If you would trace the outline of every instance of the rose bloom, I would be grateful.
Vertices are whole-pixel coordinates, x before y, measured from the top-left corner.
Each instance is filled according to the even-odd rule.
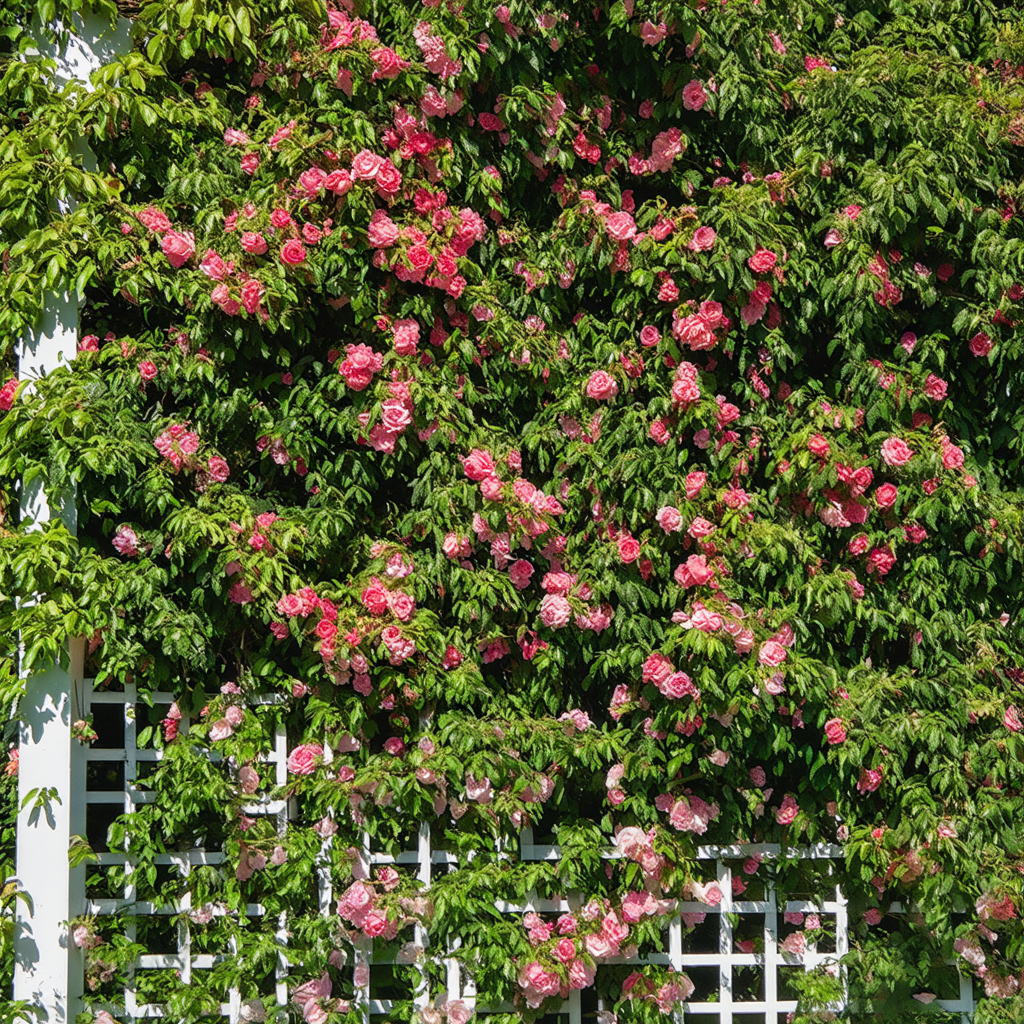
[[[702,471],[693,471],[687,475],[685,483],[685,493],[687,500],[692,501],[698,496],[706,481],[706,474]]]
[[[294,749],[289,756],[287,764],[288,771],[294,774],[306,775],[310,774],[316,769],[318,762],[323,757],[323,749],[317,744],[304,744]]]
[[[786,659],[787,653],[785,647],[777,641],[773,640],[767,640],[761,647],[758,656],[759,663],[763,665],[774,666],[778,666]]]
[[[827,440],[820,434],[814,434],[809,439],[807,443],[808,450],[814,455],[821,459],[827,458],[830,452],[830,447]]]
[[[678,509],[671,506],[667,506],[659,509],[656,516],[657,521],[665,533],[678,532],[682,526],[682,516]]]
[[[984,332],[979,332],[970,339],[969,348],[972,354],[976,357],[980,358],[988,355],[992,348],[992,343],[989,335]]]
[[[759,247],[752,256],[747,259],[748,267],[755,273],[767,273],[773,269],[777,260],[777,256],[774,252]]]
[[[886,483],[879,487],[875,493],[875,498],[878,505],[883,508],[888,508],[893,505],[898,495],[898,489],[890,483]]]
[[[846,739],[847,735],[840,718],[834,718],[827,721],[824,727],[826,738],[829,744],[834,745],[843,743]]]
[[[193,232],[186,232],[168,231],[161,240],[161,248],[171,264],[176,269],[182,267],[191,257],[195,252],[195,241]]]
[[[473,449],[463,462],[465,476],[472,480],[480,481],[495,474],[495,468],[491,453],[478,449]]]
[[[913,451],[902,439],[895,437],[889,437],[881,446],[882,459],[887,465],[897,467],[905,465],[913,458]]]
[[[598,370],[593,372],[586,386],[586,392],[587,396],[596,400],[604,400],[613,398],[618,393],[618,386],[614,379],[605,371]]]
[[[352,178],[366,180],[375,179],[378,172],[384,162],[383,158],[374,154],[368,150],[364,149],[354,157],[351,167]]]
[[[696,79],[692,80],[684,87],[682,95],[684,108],[691,111],[697,111],[701,110],[707,99],[707,95],[701,82]]]
[[[208,471],[211,479],[216,482],[225,482],[231,473],[227,462],[221,456],[211,456],[208,461]]]
[[[646,325],[641,329],[640,336],[640,344],[645,347],[652,347],[657,345],[660,340],[660,333],[657,328],[651,325]]]
[[[777,810],[775,816],[778,823],[782,825],[788,825],[796,818],[799,808],[797,803],[791,794],[787,794],[783,800],[782,804]]]
[[[244,232],[241,236],[240,241],[241,247],[248,253],[255,255],[261,255],[267,252],[268,245],[263,235],[258,232]]]
[[[284,243],[280,251],[280,258],[281,262],[287,265],[292,266],[298,265],[304,262],[306,257],[306,252],[304,244],[296,239],[292,239]]]
[[[544,625],[550,628],[562,628],[569,623],[571,615],[571,607],[568,600],[564,596],[556,594],[548,594],[542,600],[540,610],[540,616]]]
[[[717,235],[714,229],[708,226],[697,227],[687,246],[692,251],[698,252],[710,250],[714,245]]]
[[[640,543],[633,538],[627,536],[619,539],[618,543],[618,547],[621,560],[627,564],[631,563],[639,557],[640,551]]]
[[[608,236],[617,241],[626,241],[636,236],[636,225],[632,216],[627,212],[616,212],[608,216],[605,223],[605,228]]]

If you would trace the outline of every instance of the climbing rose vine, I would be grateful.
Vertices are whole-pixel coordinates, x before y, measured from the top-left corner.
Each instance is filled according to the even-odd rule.
[[[576,988],[624,1020],[651,1020],[705,994],[687,974],[614,961],[661,951],[681,902],[717,907],[724,894],[695,856],[703,843],[840,843],[852,934],[845,965],[854,1017],[918,1012],[948,989],[952,961],[977,980],[980,1020],[1007,1021],[1024,988],[1022,533],[1024,31],[1010,5],[952,0],[513,3],[148,0],[134,22],[134,47],[80,85],[61,86],[46,62],[9,60],[0,79],[0,330],[8,367],[0,390],[1,568],[5,651],[38,670],[83,635],[96,686],[172,693],[175,702],[139,704],[140,741],[164,752],[145,780],[154,800],[85,838],[134,855],[137,900],[188,906],[193,949],[235,952],[215,970],[135,982],[176,1021],[204,1020],[236,985],[249,1021],[270,1013],[281,937],[245,917],[251,903],[286,918],[291,1012],[308,1022],[360,1020],[366,943],[394,959],[394,1019],[410,1019],[417,985],[434,1000],[421,1019],[465,1024],[470,1008],[443,1000],[446,955],[476,984],[477,1007],[512,1005],[511,1020],[539,1020]],[[114,1004],[146,936],[117,918],[72,923],[87,963],[87,1003]],[[10,354],[62,289],[82,296],[78,348],[42,380]],[[363,871],[360,849],[408,850],[423,820],[452,862],[426,892],[403,865]],[[819,895],[838,880],[750,857],[734,888]],[[59,519],[37,528],[17,517],[19,479],[78,509],[77,536]],[[225,863],[163,878],[152,854],[195,847],[224,849]],[[802,979],[800,1017],[808,1020],[843,993],[835,969]],[[819,916],[793,914],[779,931],[785,955],[823,938]],[[524,827],[562,856],[532,865],[509,855]],[[522,902],[571,896],[572,912],[499,914],[495,901]],[[285,784],[263,763],[281,726],[289,739]],[[286,834],[251,808],[273,798],[291,802]],[[124,883],[117,866],[90,870],[91,892]],[[685,912],[686,942],[705,917]]]

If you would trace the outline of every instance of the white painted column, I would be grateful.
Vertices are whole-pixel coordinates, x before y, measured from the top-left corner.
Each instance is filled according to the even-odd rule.
[[[73,780],[85,776],[85,749],[71,738],[71,723],[83,715],[83,687],[84,638],[70,642],[67,669],[55,665],[28,678],[19,710],[19,803],[34,789],[39,794],[20,809],[17,822],[17,878],[32,902],[16,905],[14,998],[31,1003],[46,1024],[68,1024],[81,1009],[82,959],[69,937],[67,922],[84,911],[84,867],[69,871],[68,852],[71,836],[85,833],[85,803],[73,798]],[[75,358],[78,333],[78,299],[65,292],[50,295],[41,324],[18,346],[19,378],[38,378]],[[95,15],[87,15],[64,46],[47,45],[39,55],[56,59],[58,80],[80,80],[89,88],[89,74],[129,47],[129,23],[121,20],[116,27]],[[41,523],[60,517],[72,533],[77,525],[73,491],[62,497],[55,508],[50,506],[38,480],[24,488],[21,504],[22,521]],[[94,166],[92,155],[83,149],[83,154]]]

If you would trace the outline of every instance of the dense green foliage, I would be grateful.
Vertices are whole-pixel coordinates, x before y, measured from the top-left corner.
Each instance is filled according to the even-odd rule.
[[[717,901],[694,856],[703,842],[843,842],[851,913],[850,1013],[858,1019],[924,1012],[928,994],[948,995],[950,957],[979,978],[980,1021],[1014,1021],[1024,981],[1022,540],[1024,25],[1016,5],[946,0],[531,4],[373,2],[327,13],[313,0],[151,0],[135,22],[136,50],[95,73],[91,88],[57,86],[47,62],[7,62],[0,80],[0,337],[9,353],[60,286],[83,296],[80,351],[44,379],[0,392],[2,635],[12,662],[20,632],[27,670],[59,657],[69,636],[87,636],[97,685],[174,692],[177,708],[153,707],[145,739],[166,755],[146,782],[158,799],[111,827],[109,843],[137,859],[138,899],[227,910],[193,927],[193,949],[239,951],[187,987],[161,973],[139,997],[167,1002],[174,1020],[200,1020],[233,985],[271,1007],[278,939],[243,916],[247,903],[289,914],[291,978],[334,984],[306,1002],[307,1019],[344,1020],[362,940],[394,950],[425,925],[431,947],[401,973],[408,994],[422,973],[437,992],[453,943],[484,1004],[510,1000],[531,1021],[569,988],[596,986],[624,1022],[662,1015],[628,965],[594,967],[627,946],[662,951],[676,901]],[[420,899],[414,874],[353,881],[362,831],[388,849],[407,847],[421,817],[460,862]],[[558,937],[493,908],[533,890],[543,897],[574,891],[601,913],[579,916],[575,954],[559,960]],[[91,999],[110,1002],[138,948],[107,920],[91,953]],[[42,479],[55,504],[75,493],[78,537],[56,522],[30,533],[17,517],[17,480]],[[181,876],[156,871],[154,852],[224,844],[228,864]],[[562,846],[561,860],[520,865],[500,855],[522,825]],[[281,721],[296,753],[283,791],[259,767]],[[282,791],[297,802],[287,836],[242,807]],[[777,873],[784,892],[814,894],[823,883],[795,864]],[[688,993],[688,982],[641,968],[666,1007]],[[837,994],[825,973],[806,981],[805,1020]],[[320,914],[315,867],[326,862],[342,914]],[[767,864],[747,881],[755,900]]]

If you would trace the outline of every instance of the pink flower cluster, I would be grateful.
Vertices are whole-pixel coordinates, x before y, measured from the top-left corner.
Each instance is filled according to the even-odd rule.
[[[153,441],[157,450],[171,465],[175,472],[179,471],[183,466],[187,468],[194,468],[194,462],[191,458],[199,449],[199,439],[197,434],[188,430],[185,424],[172,424]]]

